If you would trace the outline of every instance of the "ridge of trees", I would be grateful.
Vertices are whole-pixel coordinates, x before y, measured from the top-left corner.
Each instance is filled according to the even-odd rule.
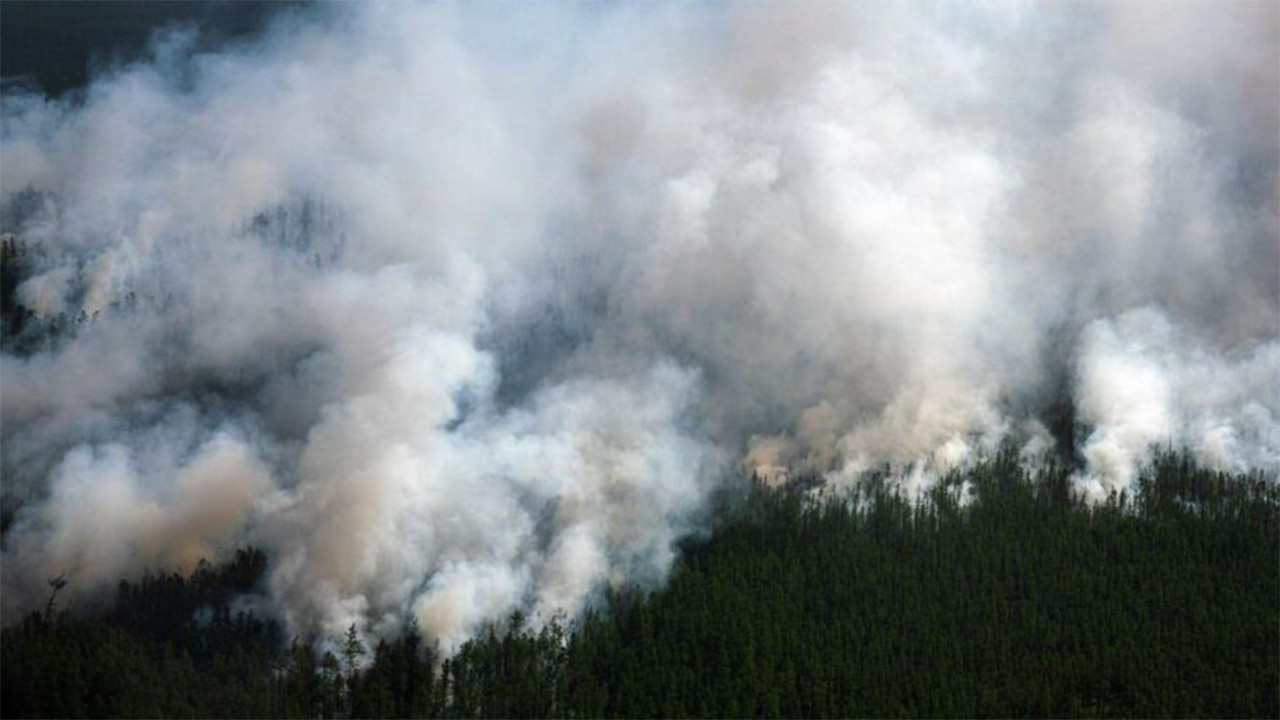
[[[1032,473],[1008,453],[948,477],[919,502],[908,502],[884,482],[868,482],[853,496],[816,501],[796,487],[748,486],[715,533],[685,544],[665,589],[608,591],[588,613],[568,624],[555,620],[535,628],[520,613],[484,629],[450,658],[442,658],[415,626],[367,649],[354,626],[343,638],[285,640],[278,625],[239,607],[236,599],[256,586],[266,569],[266,555],[248,548],[221,566],[202,565],[191,576],[155,575],[121,583],[114,608],[102,618],[77,621],[51,608],[3,630],[2,709],[6,717],[81,716],[249,717],[1028,716],[1280,716],[1280,487],[1262,475],[1232,475],[1199,468],[1186,454],[1162,453],[1143,474],[1136,493],[1090,507],[1071,494],[1069,471],[1058,466]]]

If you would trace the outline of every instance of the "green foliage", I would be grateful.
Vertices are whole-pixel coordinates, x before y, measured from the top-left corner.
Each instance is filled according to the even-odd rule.
[[[266,557],[260,550],[244,549],[218,569],[203,563],[190,575],[147,575],[136,583],[121,581],[113,609],[98,620],[75,620],[54,610],[52,598],[48,609],[30,614],[21,624],[0,631],[4,661],[0,666],[0,711],[6,717],[257,717],[274,714],[271,666],[281,642],[279,627],[244,611],[232,612],[230,602],[256,585],[266,568]]]
[[[224,568],[203,567],[190,577],[154,576],[122,587],[115,610],[102,620],[76,622],[35,613],[24,624],[3,630],[5,716],[603,717],[608,716],[1280,716],[1280,491],[1270,479],[1208,472],[1183,455],[1162,454],[1142,477],[1137,494],[1090,508],[1071,495],[1068,470],[1054,467],[1031,475],[1009,453],[945,480],[918,503],[900,498],[882,478],[868,483],[853,497],[813,502],[801,491],[755,485],[731,503],[732,513],[709,538],[686,544],[666,589],[614,592],[568,628],[556,620],[533,630],[519,613],[486,630],[448,659],[437,658],[415,627],[367,652],[355,628],[329,644],[341,654],[316,655],[314,637],[284,645],[273,626],[225,609],[230,598],[252,586],[266,559],[250,550]]]

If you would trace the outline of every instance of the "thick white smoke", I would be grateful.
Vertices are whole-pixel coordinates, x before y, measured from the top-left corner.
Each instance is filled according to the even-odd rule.
[[[392,3],[317,7],[283,14],[260,39],[210,54],[194,54],[190,31],[159,35],[152,60],[100,75],[75,102],[12,92],[3,97],[3,230],[26,243],[31,272],[15,294],[45,328],[61,314],[82,322],[0,355],[0,458],[5,494],[25,500],[3,548],[3,606],[7,619],[38,605],[46,578],[64,572],[84,592],[147,568],[182,568],[250,541],[272,552],[269,602],[293,631],[393,633],[411,615],[446,650],[515,609],[572,616],[607,586],[661,581],[680,537],[698,529],[711,488],[746,467],[770,475],[816,470],[841,483],[889,462],[911,489],[1008,441],[1046,449],[1050,407],[1068,396],[1080,427],[1078,487],[1093,498],[1128,486],[1154,445],[1185,446],[1218,468],[1277,470],[1280,453],[1280,5],[949,5],[849,4],[424,6]]]
[[[1242,472],[1257,468],[1274,469],[1280,466],[1280,441],[1275,401],[1280,363],[1280,343],[1272,342],[1252,348],[1231,359],[1200,346],[1172,325],[1164,315],[1150,308],[1141,308],[1115,318],[1095,321],[1084,331],[1080,356],[1077,401],[1081,419],[1093,429],[1082,447],[1087,469],[1082,481],[1090,496],[1098,497],[1130,487],[1137,468],[1154,444],[1191,451],[1204,464],[1219,470]]]

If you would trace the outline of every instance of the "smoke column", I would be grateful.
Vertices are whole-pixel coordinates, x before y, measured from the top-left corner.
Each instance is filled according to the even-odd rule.
[[[0,362],[0,462],[5,496],[23,501],[3,546],[3,611],[9,621],[42,602],[46,578],[65,572],[84,598],[144,569],[183,569],[248,542],[268,549],[273,569],[259,602],[296,632],[391,634],[411,617],[448,652],[485,623],[525,609],[535,623],[576,614],[606,587],[662,582],[680,538],[705,527],[708,495],[727,478],[818,472],[838,486],[889,463],[910,492],[1004,444],[1075,457],[1077,490],[1094,500],[1128,487],[1155,445],[1185,447],[1214,468],[1276,472],[1280,457],[1280,4],[1252,3],[489,5],[344,4],[282,11],[262,36],[207,52],[191,28],[156,34],[148,60],[103,71],[71,101],[13,88],[3,96],[1,229],[26,245],[27,274],[15,291],[37,328],[79,317],[49,337],[9,338]],[[1052,413],[1065,402],[1074,409],[1075,447],[1066,449]]]

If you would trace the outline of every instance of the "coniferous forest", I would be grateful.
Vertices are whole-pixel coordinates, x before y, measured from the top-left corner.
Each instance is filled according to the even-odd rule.
[[[243,549],[224,565],[202,564],[191,576],[157,575],[122,581],[110,611],[87,619],[61,609],[70,579],[52,579],[50,603],[3,632],[3,714],[7,717],[481,717],[892,716],[1271,717],[1280,715],[1280,491],[1267,477],[1211,473],[1179,454],[1161,454],[1141,479],[1139,492],[1090,507],[1074,497],[1064,468],[1030,472],[1010,452],[947,479],[923,498],[911,503],[874,478],[857,491],[816,499],[803,482],[774,487],[754,482],[722,498],[720,524],[705,537],[686,541],[665,588],[613,591],[582,618],[534,628],[519,615],[486,630],[446,659],[415,630],[367,648],[355,632],[336,638],[286,638],[278,625],[234,603],[262,579],[269,559],[257,549]]]
[[[560,2],[318,2],[290,0],[0,0],[0,718],[1264,717],[1280,714],[1280,2]]]

